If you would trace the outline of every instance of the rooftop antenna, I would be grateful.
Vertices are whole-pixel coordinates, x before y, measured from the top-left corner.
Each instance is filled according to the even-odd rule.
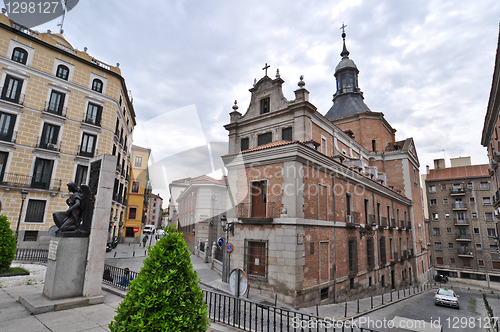
[[[67,10],[67,0],[63,0],[62,2],[63,10],[62,21],[56,26],[60,26],[60,34],[62,34],[64,33],[63,26],[65,18],[65,17]]]

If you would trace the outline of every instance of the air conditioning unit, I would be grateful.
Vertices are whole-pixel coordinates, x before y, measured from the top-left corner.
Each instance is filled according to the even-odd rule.
[[[352,215],[347,215],[346,218],[346,223],[352,223],[353,221]]]

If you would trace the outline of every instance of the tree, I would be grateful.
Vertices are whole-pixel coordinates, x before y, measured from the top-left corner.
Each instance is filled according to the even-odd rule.
[[[8,270],[12,261],[13,261],[15,257],[16,247],[16,239],[13,232],[10,227],[10,223],[8,221],[6,216],[0,215],[0,268],[0,274]]]
[[[117,309],[117,314],[109,325],[110,331],[202,331],[206,331],[209,326],[203,292],[198,284],[199,279],[193,270],[187,245],[181,235],[174,228],[170,227],[165,230],[163,238],[150,250],[149,257],[144,260],[144,265],[136,279],[132,281],[128,293]]]

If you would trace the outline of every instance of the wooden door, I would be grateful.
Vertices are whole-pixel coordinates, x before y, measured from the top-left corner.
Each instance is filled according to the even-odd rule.
[[[267,214],[266,215],[267,193],[266,183],[264,180],[259,182],[251,182],[251,199],[252,209],[251,218],[265,218]]]

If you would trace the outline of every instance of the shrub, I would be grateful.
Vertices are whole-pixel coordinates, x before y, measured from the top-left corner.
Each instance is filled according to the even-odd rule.
[[[10,223],[7,221],[7,217],[3,215],[0,215],[0,268],[0,274],[6,271],[15,257],[16,247],[16,240],[13,232],[10,227]]]
[[[109,325],[110,331],[202,331],[206,331],[209,326],[203,292],[198,284],[199,279],[193,270],[187,245],[181,235],[172,227],[165,230],[165,234],[149,252],[149,257],[144,260],[144,265],[136,279],[132,281],[128,293],[117,309],[117,314]]]

